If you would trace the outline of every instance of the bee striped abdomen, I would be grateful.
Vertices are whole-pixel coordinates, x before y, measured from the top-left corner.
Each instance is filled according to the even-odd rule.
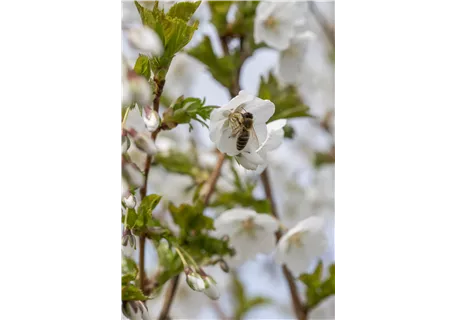
[[[237,140],[236,145],[238,151],[240,151],[244,149],[249,141],[250,133],[249,131],[244,129],[240,134]]]

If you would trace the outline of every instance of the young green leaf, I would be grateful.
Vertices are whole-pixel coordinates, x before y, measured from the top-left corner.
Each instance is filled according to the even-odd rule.
[[[286,87],[281,86],[271,72],[270,73],[268,79],[261,77],[260,86],[258,95],[260,98],[272,101],[275,105],[275,112],[268,122],[280,119],[303,117],[310,117],[309,108],[308,106],[304,104],[295,86],[291,85],[285,86]]]
[[[148,297],[143,294],[141,290],[133,285],[130,284],[122,287],[122,301],[143,301],[148,299]]]
[[[193,206],[186,204],[182,204],[178,207],[175,206],[170,202],[169,209],[174,221],[181,229],[181,236],[192,233],[193,234],[197,234],[204,230],[214,230],[213,219],[203,215],[202,209],[199,205]]]
[[[210,38],[206,35],[202,42],[197,46],[186,52],[206,65],[211,73],[214,79],[218,81],[221,84],[226,87],[230,87],[235,73],[236,68],[234,56],[231,55],[218,58],[215,54],[213,50]]]
[[[138,75],[142,75],[143,76],[148,80],[150,79],[151,75],[151,69],[148,57],[140,54],[137,60],[136,61],[134,68],[134,70]]]
[[[198,2],[178,2],[173,5],[169,10],[167,16],[172,17],[178,18],[186,22],[188,22],[198,8],[201,3],[201,1],[196,1]]]
[[[322,280],[323,264],[321,260],[319,263],[315,269],[313,273],[305,274],[300,275],[299,279],[307,286],[306,296],[307,300],[307,304],[309,309],[313,309],[325,299],[335,294],[335,263],[329,267],[329,275],[327,279],[323,281]]]
[[[204,121],[209,119],[211,113],[215,106],[204,106],[205,101],[197,98],[193,98],[189,97],[184,99],[183,96],[180,96],[171,107],[167,109],[163,116],[163,124],[169,128],[173,128],[179,124],[189,123],[191,128],[190,120],[195,120],[201,123],[202,125],[207,127],[207,125]]]

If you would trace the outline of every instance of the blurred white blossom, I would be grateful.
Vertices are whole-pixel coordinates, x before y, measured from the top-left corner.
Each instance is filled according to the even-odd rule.
[[[312,261],[323,254],[327,247],[327,242],[326,235],[324,231],[324,218],[312,216],[300,222],[281,237],[277,246],[276,254],[275,256],[277,263],[287,265],[291,272],[297,276],[302,273],[306,272]]]
[[[211,276],[207,275],[203,276],[203,277],[205,285],[204,294],[213,300],[218,300],[220,296],[220,292],[217,287],[217,285],[215,281]]]
[[[163,46],[159,37],[152,29],[147,26],[142,25],[132,27],[127,30],[127,38],[131,46],[139,51],[143,53],[149,53],[153,55],[161,55],[163,51]]]
[[[157,148],[154,141],[151,136],[152,135],[148,132],[141,132],[143,133],[136,134],[134,138],[134,142],[137,148],[145,153],[150,156],[154,156],[157,152]]]
[[[303,64],[305,55],[308,45],[309,41],[315,38],[315,34],[310,31],[306,31],[306,32],[299,34],[291,39],[289,47],[287,49],[280,52],[279,65],[279,75],[283,83],[290,84],[294,83],[298,83],[305,75],[303,72]]]
[[[146,128],[149,132],[154,132],[160,125],[160,118],[157,112],[156,111],[149,108],[144,108],[144,117],[143,117]]]
[[[136,204],[136,199],[134,195],[132,194],[131,194],[127,197],[126,197],[123,199],[125,204],[127,208],[135,208]]]
[[[259,3],[256,9],[256,14],[254,24],[254,39],[256,44],[263,42],[269,46],[278,50],[285,50],[290,44],[291,39],[295,34],[295,26],[301,24],[305,12],[304,7],[294,2],[268,2],[264,1]]]
[[[236,251],[235,256],[227,260],[229,267],[235,267],[241,264],[247,260],[255,258],[256,254],[261,253],[268,253],[272,252],[275,246],[275,232],[279,227],[279,222],[273,217],[267,214],[259,214],[249,209],[238,208],[227,210],[214,220],[214,226],[218,235],[228,235],[230,239],[230,243]]]

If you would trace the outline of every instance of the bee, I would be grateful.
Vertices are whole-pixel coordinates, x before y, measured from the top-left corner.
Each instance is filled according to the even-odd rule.
[[[258,139],[253,126],[253,117],[252,113],[246,111],[241,103],[230,115],[229,120],[230,126],[232,130],[231,138],[237,137],[236,145],[237,151],[242,151],[247,145],[251,137],[253,137],[258,148]]]

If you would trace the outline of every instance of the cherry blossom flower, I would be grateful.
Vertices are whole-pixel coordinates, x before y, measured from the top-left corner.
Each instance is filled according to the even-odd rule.
[[[144,117],[143,117],[146,128],[149,132],[152,132],[156,130],[160,125],[160,118],[157,112],[147,107],[145,108],[144,109]]]
[[[147,26],[142,25],[140,26],[136,26],[130,27],[127,31],[127,38],[131,46],[141,52],[145,53],[149,53],[153,55],[158,56],[162,54],[163,50],[163,46],[159,37],[152,29]]]
[[[245,168],[249,170],[256,170],[255,174],[259,174],[264,171],[268,163],[268,156],[269,152],[275,150],[282,144],[284,136],[283,128],[286,123],[286,119],[280,119],[267,124],[267,135],[266,139],[263,143],[259,148],[256,153],[250,154],[242,153],[236,157],[239,163]]]
[[[223,107],[213,110],[210,117],[210,123],[209,127],[210,133],[210,138],[221,152],[225,153],[230,156],[234,156],[242,153],[237,148],[236,143],[237,139],[232,136],[233,132],[229,119],[230,115],[234,112],[237,107],[242,106],[244,111],[252,114],[253,118],[253,127],[257,138],[251,137],[242,152],[244,152],[243,156],[248,158],[250,162],[259,163],[263,162],[260,156],[256,155],[256,151],[267,138],[267,130],[266,121],[274,114],[275,106],[271,101],[258,98],[242,90],[237,96],[232,99]]]
[[[298,83],[302,77],[303,73],[303,67],[304,57],[310,41],[315,38],[315,34],[310,31],[306,31],[296,36],[291,39],[289,47],[285,50],[280,52],[279,65],[279,70],[278,68],[279,75],[283,83],[288,84],[294,83]]]
[[[130,196],[124,198],[123,200],[127,208],[135,208],[136,204],[136,200],[134,195],[132,194],[128,195]]]
[[[214,225],[217,234],[229,236],[231,245],[236,252],[235,256],[227,261],[230,267],[235,267],[246,261],[255,257],[257,253],[269,253],[273,251],[276,241],[275,232],[279,227],[279,222],[273,217],[267,214],[259,214],[252,210],[240,208],[234,208],[226,211],[214,220]]]
[[[301,24],[305,12],[302,6],[292,2],[281,3],[279,2],[260,2],[256,9],[256,15],[254,23],[254,39],[256,44],[263,42],[269,46],[278,50],[285,50],[290,44],[291,39],[295,34],[295,29],[296,25]]]
[[[293,228],[289,230],[286,234],[282,236],[278,243],[275,258],[277,263],[287,265],[291,272],[297,275],[307,271],[313,259],[322,255],[325,251],[328,243],[324,229],[324,220],[320,217],[312,216],[300,222]]]

